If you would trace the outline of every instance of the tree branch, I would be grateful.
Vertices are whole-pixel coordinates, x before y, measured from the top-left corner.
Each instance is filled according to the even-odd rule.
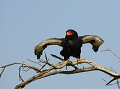
[[[115,56],[119,59],[120,59],[120,57],[113,52],[112,50],[108,49],[106,50],[101,51],[101,52],[105,51],[109,51]]]
[[[49,61],[47,57],[48,56],[45,56],[46,60],[45,61],[43,60],[38,60],[42,63],[44,63],[42,67],[41,65],[41,68],[37,68],[24,63],[25,62],[16,62],[3,66],[0,67],[1,69],[2,67],[2,70],[0,74],[2,75],[3,71],[4,73],[5,68],[12,65],[19,64],[21,65],[19,69],[20,72],[20,68],[24,68],[26,67],[32,69],[38,73],[27,80],[23,80],[21,75],[20,74],[19,72],[19,76],[22,81],[23,82],[19,84],[14,88],[17,89],[21,89],[23,88],[30,83],[36,80],[47,77],[52,75],[59,74],[72,74],[85,72],[92,71],[96,70],[104,72],[104,73],[109,75],[113,77],[113,79],[107,83],[107,85],[113,81],[119,78],[120,78],[120,73],[116,73],[116,72],[106,68],[90,60],[86,59],[82,60],[82,62],[75,61],[71,61],[69,62],[65,61],[57,62],[59,63],[52,65],[54,64],[49,63]],[[86,63],[92,66],[88,67],[87,67],[79,68],[75,66],[82,63]],[[63,67],[67,67],[65,66],[71,66],[75,69],[71,70],[67,70],[67,71],[62,70]],[[53,57],[57,58],[61,60],[63,59],[59,57],[58,57],[55,55]],[[47,65],[51,66],[49,68],[45,68],[46,64]],[[31,62],[33,62],[32,60]]]
[[[53,71],[54,67],[51,66],[50,68],[43,70],[43,72],[37,74],[25,81],[20,84],[18,84],[15,88],[15,89],[19,89],[17,88],[22,87],[30,83],[31,82],[35,81],[35,80],[39,79],[53,75],[58,74],[72,74],[86,72],[90,71],[97,70],[101,71],[111,76],[116,79],[120,78],[120,74],[110,70],[102,66],[101,66],[94,62],[86,59],[82,61],[82,63],[86,63],[92,65],[92,67],[82,68],[77,68],[74,70],[67,71],[57,70],[51,72],[52,69]],[[71,65],[75,65],[80,64],[79,62],[76,61],[72,62],[67,62],[69,63],[65,62],[60,62],[55,65],[52,65],[56,67],[54,68],[61,69],[62,68],[68,64],[72,63],[71,64]],[[113,80],[107,83],[108,84],[113,81]]]

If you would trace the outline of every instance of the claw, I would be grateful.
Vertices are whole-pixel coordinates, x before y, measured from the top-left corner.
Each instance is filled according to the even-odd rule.
[[[81,62],[85,59],[83,58],[77,58],[77,61],[81,63],[83,63]]]
[[[66,59],[68,60],[62,60],[65,62],[70,62],[70,59]]]

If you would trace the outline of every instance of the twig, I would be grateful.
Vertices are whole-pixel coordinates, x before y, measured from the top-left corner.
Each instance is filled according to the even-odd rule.
[[[120,57],[113,52],[112,50],[109,49],[105,50],[101,51],[101,52],[105,51],[109,51],[119,59],[120,59]]]
[[[0,68],[3,68],[0,74],[0,77],[2,75],[6,67],[11,66],[17,64],[21,64],[23,68],[24,67],[25,67],[35,70],[37,72],[41,72],[40,69],[36,68],[37,67],[31,66],[30,65],[23,63],[25,62],[13,62],[15,63],[11,63],[3,66],[0,66]]]
[[[57,56],[53,54],[50,55],[52,56],[62,61],[64,60],[62,58]]]
[[[120,87],[118,79],[117,80],[117,85],[119,89],[120,89]]]
[[[39,64],[39,62],[36,62],[29,59],[26,59],[29,61],[37,64],[41,66],[43,65]]]
[[[110,67],[112,71],[115,71],[113,72],[118,73],[111,67]]]
[[[3,72],[4,72],[6,67],[17,64],[24,64],[21,62],[13,62],[15,63],[11,63],[3,66],[0,66],[1,69],[2,67],[2,70],[0,74],[0,78],[2,76]]]
[[[20,82],[22,79],[21,78],[21,74],[20,73],[22,65],[21,67],[20,65],[19,70],[19,78]]]
[[[117,84],[118,83],[112,83],[114,84],[109,84],[106,86],[109,86]],[[108,82],[102,78],[103,81],[106,82],[106,85]]]
[[[108,85],[112,82],[118,78],[116,78],[114,77],[113,79],[109,81],[106,85]]]
[[[5,67],[3,67],[2,72],[1,70],[0,76],[0,78],[3,73],[5,69]]]

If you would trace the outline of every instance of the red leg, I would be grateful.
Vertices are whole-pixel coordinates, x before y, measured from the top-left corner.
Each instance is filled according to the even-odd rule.
[[[66,59],[68,60],[62,60],[65,62],[70,62],[70,59]]]
[[[85,58],[83,58],[77,58],[77,59],[81,64],[84,59]]]

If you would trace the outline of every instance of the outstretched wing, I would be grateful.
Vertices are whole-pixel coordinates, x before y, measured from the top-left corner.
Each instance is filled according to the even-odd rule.
[[[65,38],[58,39],[60,38],[49,38],[51,39],[44,40],[37,45],[34,49],[34,52],[36,56],[37,54],[37,59],[39,59],[42,54],[42,51],[49,45],[57,45],[62,46],[62,42],[64,39]]]
[[[92,46],[93,51],[94,49],[94,52],[97,52],[100,46],[103,44],[104,40],[102,40],[99,36],[93,35],[85,35],[83,36],[79,36],[79,39],[82,40],[82,44],[90,43]]]

